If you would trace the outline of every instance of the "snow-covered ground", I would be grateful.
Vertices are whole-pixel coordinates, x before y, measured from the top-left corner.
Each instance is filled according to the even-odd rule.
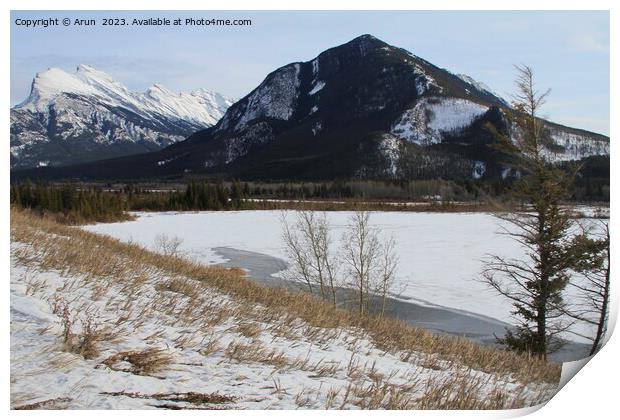
[[[415,407],[419,398],[447,386],[469,398],[515,398],[526,403],[547,400],[555,391],[554,384],[529,384],[523,388],[511,375],[500,376],[445,362],[433,355],[384,351],[376,346],[363,331],[344,327],[330,328],[313,327],[302,320],[272,313],[258,305],[253,307],[198,282],[132,261],[126,265],[122,276],[93,276],[66,266],[56,270],[53,262],[42,265],[43,251],[25,243],[11,242],[11,407],[73,409],[222,408],[400,408]],[[70,333],[81,338],[90,322],[95,351],[88,356],[67,348],[63,341],[63,319],[70,320]],[[129,356],[153,351],[158,363]],[[122,257],[107,259],[114,270],[122,265]],[[70,238],[55,237],[46,247]],[[460,388],[464,382],[472,388]]]
[[[498,233],[506,224],[490,214],[478,213],[437,213],[373,212],[371,222],[380,227],[384,235],[394,237],[397,244],[396,249],[399,259],[395,289],[401,298],[427,305],[438,305],[462,310],[495,318],[505,322],[514,321],[510,313],[513,309],[509,301],[488,288],[481,280],[480,274],[485,256],[495,254],[515,258],[523,257],[523,250],[510,238]],[[281,218],[283,213],[279,211],[244,211],[236,212],[140,213],[135,221],[87,226],[90,231],[107,234],[122,240],[135,242],[155,250],[158,235],[176,236],[182,239],[181,250],[186,256],[208,264],[224,262],[212,249],[218,247],[229,247],[266,254],[286,260],[281,237]],[[341,237],[351,213],[347,212],[327,212],[328,217],[333,229],[333,236],[337,241]],[[288,220],[294,219],[294,211],[286,211]],[[587,326],[580,326],[578,331],[585,334],[588,330]],[[570,339],[577,341],[586,341],[571,335]]]

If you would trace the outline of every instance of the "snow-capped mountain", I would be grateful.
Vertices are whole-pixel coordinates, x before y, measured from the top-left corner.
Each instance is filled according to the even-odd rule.
[[[459,180],[499,177],[506,173],[506,164],[499,153],[488,146],[494,140],[485,126],[489,123],[508,133],[504,110],[510,105],[489,87],[465,75],[459,75],[438,67],[403,49],[392,46],[370,35],[363,35],[347,43],[327,50],[310,61],[288,64],[270,73],[259,86],[229,108],[218,123],[162,150],[144,155],[79,166],[60,171],[43,171],[51,177],[76,176],[98,178],[168,177],[196,173],[211,173],[246,179],[325,179],[342,178],[455,179]],[[609,154],[609,137],[548,122],[547,127],[557,144],[547,151],[555,161],[576,160],[589,156]]]
[[[25,101],[11,109],[11,167],[25,167],[68,164],[156,150],[182,140],[195,131],[214,125],[234,101],[230,98],[202,89],[187,93],[177,94],[156,83],[143,93],[133,92],[107,74],[88,65],[79,65],[75,73],[69,73],[57,68],[52,68],[37,74],[32,83],[30,95]]]

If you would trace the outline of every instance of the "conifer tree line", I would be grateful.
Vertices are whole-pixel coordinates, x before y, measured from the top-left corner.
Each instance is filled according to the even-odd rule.
[[[51,214],[58,217],[60,221],[67,223],[79,223],[91,221],[110,221],[127,219],[127,204],[120,193],[113,193],[105,192],[98,188],[79,188],[71,184],[56,185],[32,184],[27,182],[11,184],[10,193],[10,202],[12,206],[31,209],[43,214]]]
[[[245,196],[239,183],[234,183],[230,189],[220,183],[214,184],[207,181],[191,180],[183,191],[150,192],[130,187],[117,190],[107,190],[101,187],[91,187],[73,184],[49,184],[24,182],[11,184],[10,195],[11,205],[34,210],[39,212],[61,216],[62,222],[77,223],[92,221],[110,221],[127,219],[126,211],[139,210],[229,210],[242,208]]]
[[[11,205],[35,210],[41,213],[60,215],[59,221],[67,223],[102,222],[128,219],[127,211],[177,211],[273,209],[282,207],[268,201],[258,203],[262,199],[289,200],[303,202],[303,200],[335,200],[339,203],[350,202],[354,207],[356,199],[381,204],[381,200],[392,201],[421,200],[475,200],[479,195],[480,189],[473,183],[461,186],[449,181],[409,181],[405,182],[383,181],[338,180],[321,182],[278,182],[270,183],[231,181],[226,182],[196,177],[186,181],[185,185],[157,188],[128,184],[119,187],[108,184],[46,183],[26,181],[11,183]]]
[[[108,215],[112,217],[128,210],[150,210],[157,211],[178,210],[227,210],[254,209],[253,204],[244,201],[249,198],[266,198],[300,200],[307,199],[334,199],[388,197],[392,198],[430,195],[439,191],[454,197],[460,195],[452,185],[445,185],[440,182],[425,182],[415,186],[407,184],[372,182],[354,182],[334,181],[319,183],[253,183],[234,181],[225,183],[221,181],[212,181],[206,178],[194,178],[187,181],[183,188],[166,190],[154,190],[130,184],[117,188],[66,183],[62,184],[19,182],[11,184],[11,205],[54,213],[79,214],[85,219],[92,220]]]

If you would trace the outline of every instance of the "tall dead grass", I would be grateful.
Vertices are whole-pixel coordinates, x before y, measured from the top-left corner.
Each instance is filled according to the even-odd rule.
[[[117,353],[103,360],[102,364],[113,370],[122,371],[144,376],[150,376],[168,367],[172,363],[173,359],[165,350],[157,348],[148,348],[144,349],[125,351]]]

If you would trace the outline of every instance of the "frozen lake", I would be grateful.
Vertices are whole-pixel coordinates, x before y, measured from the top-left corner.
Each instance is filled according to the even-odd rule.
[[[482,259],[490,253],[519,259],[524,252],[511,238],[498,234],[502,225],[509,226],[489,213],[423,213],[401,212],[373,212],[370,219],[387,236],[392,235],[397,243],[396,249],[399,259],[396,290],[399,294],[397,298],[430,306],[442,306],[494,318],[504,322],[512,323],[510,302],[487,287],[481,280]],[[264,254],[286,260],[281,237],[281,211],[208,212],[137,213],[137,220],[128,222],[92,225],[84,228],[94,232],[106,234],[125,241],[131,241],[154,250],[157,236],[163,234],[182,238],[181,251],[185,256],[207,264],[214,264],[227,262],[214,248],[224,247]],[[333,228],[332,238],[339,241],[351,212],[327,212],[328,218]],[[294,220],[294,211],[286,211],[289,221]],[[585,341],[571,336],[571,340]]]

